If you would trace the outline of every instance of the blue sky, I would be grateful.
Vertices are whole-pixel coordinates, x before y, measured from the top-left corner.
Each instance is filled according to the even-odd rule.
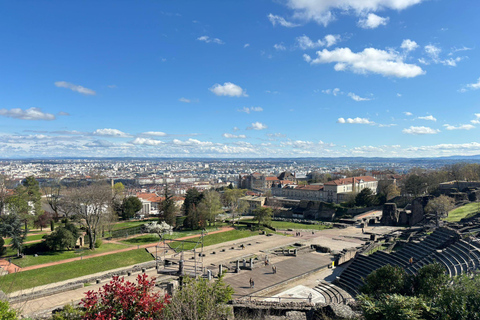
[[[0,104],[0,157],[113,156],[152,157],[326,157],[349,156],[414,157],[480,154],[480,55],[478,45],[480,2],[460,0],[253,0],[246,1],[5,1],[0,4]]]

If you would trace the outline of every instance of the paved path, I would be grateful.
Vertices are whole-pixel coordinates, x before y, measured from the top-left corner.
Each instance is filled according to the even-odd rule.
[[[255,293],[263,290],[266,288],[279,284],[285,281],[327,266],[331,264],[332,257],[328,255],[317,253],[308,253],[291,258],[279,262],[274,264],[277,268],[277,273],[272,273],[272,265],[264,266],[249,271],[243,270],[238,274],[232,276],[225,279],[225,282],[231,286],[235,292],[235,297],[250,295],[255,295]],[[249,287],[249,283],[250,277],[255,283],[254,289]]]
[[[113,254],[116,253],[129,251],[138,249],[139,248],[145,248],[152,247],[156,246],[156,243],[143,244],[145,245],[133,246],[127,247],[123,249],[119,249],[102,253],[89,255],[81,257],[77,257],[48,263],[35,265],[22,268],[15,266],[17,269],[16,271],[19,272],[37,269],[55,265],[86,259]],[[225,227],[219,230],[209,232],[209,234],[213,234],[217,233],[226,232],[234,229],[231,227]],[[201,233],[197,235],[193,235],[179,238],[175,240],[183,240],[201,237]],[[0,261],[0,266],[6,262],[7,265],[9,263],[5,258]],[[10,273],[15,271],[15,269],[9,268],[8,271]]]

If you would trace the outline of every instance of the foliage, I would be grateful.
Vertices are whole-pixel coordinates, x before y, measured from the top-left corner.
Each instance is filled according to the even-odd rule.
[[[480,319],[480,276],[476,276],[471,278],[466,275],[455,277],[452,284],[444,287],[439,293],[439,295],[434,304],[437,309],[438,307],[438,313],[439,319],[476,320]]]
[[[377,297],[383,294],[401,294],[405,292],[405,288],[407,277],[407,275],[404,269],[398,266],[386,265],[376,270],[369,274],[365,280],[365,285],[361,288],[361,292],[365,294]]]
[[[17,320],[17,312],[13,309],[12,309],[7,301],[0,300],[0,320]]]
[[[122,206],[122,218],[125,220],[129,219],[134,217],[136,213],[142,209],[142,203],[140,199],[134,196],[130,196],[132,197],[125,198],[123,201]]]
[[[4,247],[5,243],[5,239],[4,241],[3,237],[0,237],[0,256],[4,255],[6,251],[6,248]]]
[[[160,240],[164,234],[171,234],[173,230],[173,227],[169,225],[164,221],[160,222],[162,223],[158,223],[155,221],[144,225],[148,233],[155,233],[159,236]]]
[[[224,195],[224,200],[226,205],[230,208],[230,212],[232,213],[233,223],[235,222],[235,214],[244,212],[246,210],[247,204],[245,201],[238,201],[241,197],[245,196],[246,190],[244,189],[230,189],[230,188],[225,190]]]
[[[18,216],[14,214],[10,214],[8,215],[4,215],[0,217],[0,234],[4,237],[10,237],[11,239],[10,244],[12,249],[17,250],[17,255],[19,256],[23,248],[23,243],[27,234],[27,230],[22,230],[22,224]]]
[[[376,198],[373,192],[370,188],[364,188],[356,195],[355,199],[355,203],[357,206],[366,207],[372,206],[377,204]]]
[[[84,320],[111,320],[115,319],[120,320],[135,320],[162,319],[161,313],[167,304],[167,300],[168,296],[163,296],[158,292],[153,292],[155,284],[155,278],[149,280],[147,274],[139,274],[136,280],[136,284],[129,281],[125,281],[123,277],[114,276],[113,280],[101,287],[98,292],[90,291],[86,292],[86,298],[82,299],[81,304],[85,309],[85,313]]]
[[[53,232],[55,228],[55,224],[53,220],[50,220],[50,228],[52,232]]]
[[[95,248],[99,248],[103,245],[103,241],[101,239],[97,239],[95,242]]]
[[[217,191],[212,190],[208,190],[203,192],[203,197],[200,203],[198,208],[207,219],[209,221],[209,225],[216,224],[216,218],[218,214],[222,212],[222,205],[220,195]]]
[[[45,241],[45,245],[51,250],[55,251],[56,250],[62,250],[66,248],[69,250],[75,247],[77,240],[80,236],[79,231],[77,227],[71,223],[66,222],[65,226],[59,227],[54,231],[50,234],[44,236]]]
[[[186,191],[185,200],[182,206],[182,211],[186,217],[183,223],[184,228],[193,229],[205,228],[206,224],[207,217],[205,216],[206,210],[199,210],[198,206],[202,200],[203,194],[199,192],[196,188],[191,188]]]
[[[27,202],[32,202],[33,204],[33,209],[35,216],[37,216],[43,213],[41,201],[41,194],[38,181],[32,176],[27,176],[26,179],[22,181],[22,184],[24,188],[23,193],[23,197],[24,196]]]
[[[176,224],[176,220],[177,208],[174,201],[173,196],[170,192],[168,186],[167,184],[164,189],[164,198],[165,198],[161,203],[160,208],[161,206],[162,216],[159,221],[165,221],[168,225],[175,226]]]
[[[271,219],[273,212],[271,208],[265,207],[259,207],[253,211],[254,216],[255,214],[254,220],[257,221],[259,226],[262,224],[265,225],[270,225]]]
[[[361,295],[359,298],[365,320],[417,320],[424,319],[422,314],[430,309],[427,304],[422,298],[406,296],[395,294],[389,295],[383,294],[378,299],[374,299],[366,295]]]
[[[413,290],[414,294],[427,297],[435,297],[438,293],[438,291],[444,287],[448,283],[449,279],[445,272],[445,267],[438,263],[433,263],[420,268],[416,275],[413,278]]]
[[[47,227],[50,222],[51,220],[52,222],[52,216],[50,213],[46,212],[43,213],[36,217],[34,224],[36,227],[40,227],[41,229],[42,232],[43,230],[43,228]]]
[[[430,200],[425,208],[426,213],[434,213],[438,223],[438,218],[443,216],[447,216],[449,211],[453,209],[454,205],[454,201],[453,199],[449,197],[444,195],[441,195],[438,197]]]
[[[222,277],[210,283],[207,279],[202,278],[195,280],[184,276],[182,285],[172,298],[170,303],[165,310],[165,319],[170,320],[182,319],[185,320],[208,320],[227,319],[230,309],[225,305],[231,298],[234,292],[233,289],[225,284]]]
[[[52,316],[52,320],[80,320],[84,319],[85,311],[80,308],[76,307],[75,307],[71,304],[66,304],[61,310],[54,312]]]

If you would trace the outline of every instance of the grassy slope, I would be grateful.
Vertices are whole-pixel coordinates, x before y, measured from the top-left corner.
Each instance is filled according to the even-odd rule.
[[[203,241],[204,247],[207,246],[221,243],[248,237],[258,235],[259,233],[258,231],[242,230],[233,230],[229,231],[205,236]],[[194,248],[196,244],[191,242],[185,242],[183,249],[186,250],[190,250]],[[175,248],[175,247],[180,246],[180,242],[170,245]],[[198,237],[190,240],[191,241],[198,241]]]
[[[291,222],[277,221],[271,221],[271,227],[278,229],[304,229],[321,230],[331,228],[329,225],[325,225],[321,224],[317,225],[304,224]],[[251,220],[241,220],[242,222],[257,223],[257,221]]]
[[[0,289],[5,292],[9,293],[29,288],[79,277],[89,274],[132,265],[152,260],[152,256],[143,249],[138,249],[94,258],[66,263],[44,268],[26,271],[7,275],[0,278]]]
[[[445,221],[452,222],[457,222],[464,218],[467,218],[474,215],[479,212],[480,212],[480,203],[476,202],[472,203],[470,203],[463,206],[455,209],[449,212],[448,217],[444,218]]]

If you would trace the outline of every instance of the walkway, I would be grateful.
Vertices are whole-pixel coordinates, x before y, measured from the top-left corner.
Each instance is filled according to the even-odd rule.
[[[156,243],[151,243],[147,244],[128,247],[124,249],[119,249],[102,253],[89,255],[87,256],[73,258],[42,264],[35,265],[21,268],[12,264],[14,266],[13,269],[9,266],[8,272],[10,273],[15,272],[15,267],[17,268],[16,272],[38,269],[55,265],[86,259],[118,253],[123,252],[134,250],[141,248],[155,247]],[[224,227],[219,230],[209,232],[208,234],[213,234],[225,232],[235,229],[231,227]],[[201,233],[197,235],[193,235],[175,239],[177,240],[184,240],[201,237]],[[8,260],[4,259],[0,259],[0,266],[8,265]]]

